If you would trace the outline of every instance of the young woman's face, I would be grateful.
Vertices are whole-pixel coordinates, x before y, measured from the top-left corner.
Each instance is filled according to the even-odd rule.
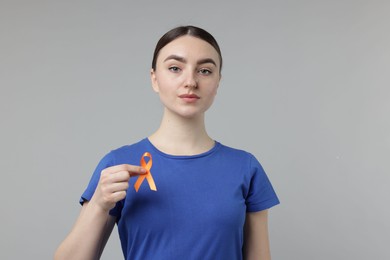
[[[182,36],[169,43],[160,50],[156,64],[156,70],[151,70],[151,76],[153,89],[158,93],[163,104],[168,111],[187,118],[195,117],[203,114],[212,104],[217,91],[220,79],[220,72],[219,55],[212,45],[201,39],[191,36]]]

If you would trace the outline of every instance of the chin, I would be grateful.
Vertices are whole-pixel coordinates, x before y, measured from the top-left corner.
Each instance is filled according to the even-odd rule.
[[[171,114],[175,116],[178,116],[182,118],[188,119],[203,118],[206,111],[207,111],[211,104],[210,105],[206,104],[185,105],[178,104],[180,105],[174,104],[175,105],[169,104],[167,104],[163,107],[165,107],[165,113]]]
[[[204,111],[200,111],[195,109],[184,109],[186,110],[174,111],[170,110],[170,113],[176,114],[175,115],[185,119],[193,119],[201,117],[205,116],[204,115]]]
[[[204,113],[179,113],[181,114],[177,114],[181,117],[187,119],[194,119],[200,117],[202,117]]]

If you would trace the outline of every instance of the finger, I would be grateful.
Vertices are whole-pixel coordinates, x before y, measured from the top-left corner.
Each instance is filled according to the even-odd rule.
[[[111,182],[121,182],[128,181],[132,176],[136,176],[141,175],[138,172],[134,173],[135,172],[123,171],[119,171],[121,172],[111,173],[113,174],[108,174],[108,176],[107,176]]]
[[[104,171],[105,171],[108,173],[114,173],[120,171],[127,171],[129,172],[131,176],[141,174],[143,174],[147,172],[143,167],[134,165],[126,164],[120,164],[122,165],[117,165],[109,167],[103,170]]]
[[[123,170],[121,171],[112,173],[108,173],[107,177],[109,181],[113,183],[118,182],[128,182],[130,178],[130,175],[128,171]]]
[[[100,177],[100,183],[102,183],[104,185],[109,185],[113,183],[120,182],[128,182],[129,178],[130,180],[130,175],[128,171],[122,171],[110,173],[109,171],[103,170]]]
[[[105,198],[105,201],[109,202],[111,201],[112,203],[113,199],[113,194],[120,192],[126,192],[129,187],[129,183],[127,182],[122,182],[118,183],[114,183],[104,184],[99,186],[99,189],[103,198]]]
[[[125,198],[127,193],[125,192],[127,191],[119,191],[111,194],[111,199],[115,202],[117,202]]]
[[[121,191],[125,191],[129,188],[129,184],[126,180],[126,182],[113,183],[109,185],[106,188],[106,192],[113,193],[119,192]]]

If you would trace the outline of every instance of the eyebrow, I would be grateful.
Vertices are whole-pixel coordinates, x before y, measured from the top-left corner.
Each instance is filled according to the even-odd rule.
[[[183,57],[176,55],[175,56],[174,54],[169,56],[163,61],[165,62],[172,59],[180,62],[185,63],[188,61]],[[217,66],[215,61],[213,59],[209,58],[205,58],[198,61],[197,60],[197,65],[208,63],[215,64],[213,65]]]

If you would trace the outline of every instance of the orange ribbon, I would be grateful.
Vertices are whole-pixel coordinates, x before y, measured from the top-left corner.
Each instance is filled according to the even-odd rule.
[[[135,184],[133,185],[137,193],[140,187],[140,186],[146,177],[148,183],[151,190],[157,191],[155,183],[151,174],[150,170],[152,166],[152,157],[150,153],[146,152],[145,152],[141,158],[140,162],[141,166],[147,170],[147,171],[145,174],[139,175],[137,180]],[[145,161],[145,157],[149,157],[150,158],[147,164]]]

